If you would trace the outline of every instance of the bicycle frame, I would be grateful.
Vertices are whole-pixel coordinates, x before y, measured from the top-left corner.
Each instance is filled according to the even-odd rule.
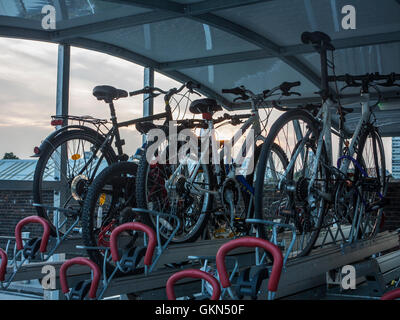
[[[210,151],[210,144],[212,147],[212,152],[217,149],[217,140],[215,136],[213,120],[207,120],[207,128],[201,135],[202,140],[209,141],[211,143],[205,143],[205,150],[201,150],[200,156],[196,164],[194,169],[191,173],[191,177],[188,179],[188,183],[192,185],[196,177],[202,163],[208,163],[208,158]],[[254,136],[259,139],[264,140],[261,135],[260,117],[258,111],[253,102],[252,114],[243,124],[240,129],[236,131],[233,137],[229,141],[229,146],[233,147],[237,142],[238,138],[250,129],[254,132]],[[218,184],[222,184],[221,177],[221,173],[223,169],[220,164],[224,158],[225,147],[224,146],[218,155],[212,153],[215,164],[215,170]],[[254,195],[254,189],[240,178],[238,182],[250,192]],[[174,173],[168,181],[173,181],[184,164],[180,163]],[[213,193],[213,191],[197,187],[194,188],[204,193]],[[230,174],[229,178],[235,178],[235,174]],[[247,145],[244,142],[242,149]],[[255,148],[255,140],[252,147]]]

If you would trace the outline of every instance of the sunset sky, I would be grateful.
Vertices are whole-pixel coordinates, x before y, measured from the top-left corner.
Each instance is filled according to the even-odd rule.
[[[28,158],[32,153],[33,147],[39,144],[54,128],[50,126],[50,117],[55,114],[57,61],[57,45],[34,41],[0,38],[0,157],[6,152],[12,152],[21,158]],[[94,117],[109,119],[109,110],[107,105],[96,100],[92,94],[92,90],[96,85],[107,84],[127,90],[137,90],[143,88],[143,67],[108,55],[73,47],[71,51],[70,107],[70,114],[77,115],[90,115]],[[142,116],[142,96],[125,99],[116,102],[117,117],[121,120],[133,119]],[[139,135],[133,127],[128,129],[122,129],[122,134],[127,143],[126,148],[127,153],[131,154],[138,146],[141,140]],[[161,75],[156,74],[156,85],[166,89],[178,85],[178,83]],[[158,103],[155,108],[159,108]]]

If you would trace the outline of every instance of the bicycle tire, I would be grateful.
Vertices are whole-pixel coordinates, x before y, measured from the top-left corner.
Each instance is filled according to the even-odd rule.
[[[377,201],[380,197],[384,198],[386,195],[386,165],[384,147],[382,139],[377,128],[372,125],[368,125],[366,129],[361,134],[358,147],[357,160],[363,167],[365,171],[367,171],[369,177],[379,179],[379,189],[372,192],[363,192],[362,197],[368,196],[367,197],[368,204]],[[374,237],[379,232],[380,224],[383,212],[383,208],[380,208],[375,216],[370,216],[373,222],[372,231],[365,238],[363,234],[358,234],[358,238],[364,238],[369,239]],[[373,168],[367,159],[368,155],[365,154],[369,138],[373,139],[372,140]],[[360,179],[361,175],[360,171],[356,169],[356,178]]]
[[[136,191],[138,208],[155,210],[160,212],[160,208],[153,208],[153,202],[148,200],[147,192],[148,182],[150,175],[150,166],[146,156],[148,149],[152,146],[148,143],[143,152],[143,156],[140,161],[138,166],[136,184]],[[183,237],[179,238],[175,236],[171,239],[171,243],[180,243],[193,242],[199,238],[207,224],[208,219],[208,215],[207,211],[209,211],[211,207],[213,198],[211,194],[206,194],[207,200],[206,204],[201,207],[203,213],[201,213],[194,226],[190,232],[183,235]],[[212,173],[209,165],[202,164],[201,166],[203,175],[208,182],[206,183],[211,191],[213,182]],[[154,218],[148,214],[143,214],[142,217],[144,222],[154,229],[156,230]],[[164,243],[169,237],[168,232],[166,233],[160,231],[160,238]],[[163,221],[162,225],[169,229],[174,228],[169,221]],[[181,222],[181,228],[185,226],[186,220]],[[161,183],[165,183],[166,180],[162,180]],[[167,164],[161,166],[169,166]],[[167,168],[166,170],[171,170]]]
[[[108,246],[104,240],[100,243],[99,231],[94,224],[98,216],[94,216],[99,206],[99,199],[108,185],[117,186],[112,191],[112,195],[110,207],[107,213],[115,215],[111,218],[119,219],[115,225],[133,221],[134,213],[131,220],[125,217],[121,222],[121,212],[126,208],[132,208],[136,207],[135,190],[136,183],[135,182],[137,171],[137,164],[134,162],[119,162],[111,165],[104,169],[94,180],[90,187],[84,202],[82,213],[82,236],[84,245],[89,247],[104,246]],[[102,250],[92,249],[86,249],[90,259],[103,268],[104,255],[102,254]],[[121,189],[123,188],[121,185],[125,180],[119,180],[120,177],[126,178],[130,186],[125,185],[126,191],[130,194],[122,194]],[[122,208],[119,198],[126,195],[132,199],[123,204],[126,206]],[[106,266],[107,273],[111,272],[116,267],[107,261]],[[101,222],[109,221],[110,216],[104,216]],[[111,232],[113,228],[109,230]],[[119,201],[114,203],[114,201]]]
[[[81,139],[90,143],[94,146],[99,147],[105,140],[97,133],[84,130],[69,130],[61,133],[54,137],[54,139],[50,140],[46,147],[42,152],[35,169],[33,181],[33,202],[39,204],[43,204],[43,177],[51,156],[57,149],[59,147],[69,141]],[[36,207],[37,215],[46,219],[50,223],[52,235],[56,234],[56,229],[46,210],[42,207]],[[116,162],[117,158],[114,152],[110,147],[103,153],[108,165],[109,164]],[[69,185],[67,190],[71,190]]]
[[[272,146],[275,144],[275,140],[286,124],[296,121],[302,121],[306,124],[307,130],[311,130],[314,143],[312,147],[316,148],[315,144],[318,139],[319,134],[318,123],[310,113],[300,109],[290,111],[286,112],[279,117],[272,126],[263,145],[256,171],[255,192],[255,208],[254,216],[258,219],[263,219],[264,215],[263,203],[264,201],[264,179],[268,161]],[[292,257],[299,257],[308,255],[312,250],[320,232],[324,216],[327,206],[326,201],[322,200],[318,210],[318,216],[313,218],[315,220],[306,245],[298,251]],[[288,197],[287,203],[296,203],[294,194],[285,190],[280,190],[283,196]],[[287,224],[291,222],[291,219],[297,219],[297,208],[294,204],[294,208],[290,207],[291,213],[295,216],[292,218],[284,217],[282,222]],[[267,238],[266,229],[262,226],[258,226],[258,232],[260,237],[265,239]],[[301,140],[299,140],[291,154],[285,153],[289,162],[300,144]],[[321,153],[321,162],[326,161],[326,151],[323,146]],[[328,176],[323,166],[319,165],[318,168],[327,180]],[[294,177],[295,173],[293,168],[289,173]],[[279,206],[277,210],[282,210]],[[328,185],[326,182],[324,188]]]

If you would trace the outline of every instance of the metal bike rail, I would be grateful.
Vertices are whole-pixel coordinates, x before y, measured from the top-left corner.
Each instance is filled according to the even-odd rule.
[[[399,234],[395,232],[385,232],[378,235],[375,239],[362,241],[348,246],[334,246],[316,250],[312,255],[287,262],[286,270],[282,274],[277,293],[275,298],[284,298],[325,284],[327,271],[349,264],[355,263],[370,257],[374,254],[398,247],[399,243]],[[165,250],[158,263],[160,267],[147,277],[143,274],[120,277],[113,279],[103,297],[132,293],[144,293],[154,291],[164,292],[167,279],[179,269],[162,267],[166,264],[186,261],[189,256],[196,252],[196,256],[215,256],[220,246],[231,239],[223,239],[219,240],[207,240],[177,245],[172,245]],[[39,279],[43,277],[41,270],[44,265],[53,265],[57,272],[57,291],[59,287],[59,272],[62,262],[41,262],[32,263],[22,266],[14,281],[34,279]],[[254,250],[247,248],[240,248],[230,253],[240,260],[240,264],[245,267],[251,265],[254,261]],[[88,270],[81,266],[74,266],[69,272],[69,282],[73,284],[83,279],[89,275]],[[396,258],[399,256],[393,253],[389,256],[384,256],[378,259],[387,262],[382,273],[396,268]],[[187,286],[193,286],[193,279],[185,279],[179,282],[177,289]],[[265,299],[264,284],[259,295],[260,299]],[[187,267],[194,267],[193,263]]]
[[[326,284],[326,272],[336,268],[358,262],[370,257],[374,254],[398,247],[399,243],[399,234],[396,232],[385,232],[378,235],[375,239],[360,241],[347,246],[336,246],[329,248],[317,250],[312,255],[287,262],[286,272],[282,273],[277,293],[275,298],[282,298]],[[265,291],[265,283],[260,291]],[[263,298],[266,296],[261,293],[259,297]]]

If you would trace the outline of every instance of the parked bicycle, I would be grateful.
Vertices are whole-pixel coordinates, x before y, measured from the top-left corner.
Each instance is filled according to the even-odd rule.
[[[86,193],[95,176],[103,169],[113,163],[120,161],[127,161],[129,157],[123,150],[124,141],[120,135],[120,128],[136,125],[137,129],[143,132],[147,130],[151,121],[164,119],[168,121],[172,120],[174,111],[171,107],[170,100],[175,94],[179,94],[185,87],[189,90],[183,95],[190,100],[190,95],[198,85],[188,81],[179,89],[169,90],[169,96],[165,96],[165,112],[137,119],[122,122],[118,122],[115,110],[114,101],[119,99],[128,97],[127,91],[108,86],[98,86],[94,88],[93,95],[99,100],[109,104],[111,120],[98,119],[88,116],[53,116],[51,124],[58,128],[45,139],[39,147],[35,147],[33,156],[39,158],[35,171],[33,183],[33,190],[34,202],[38,204],[46,204],[46,189],[45,184],[49,182],[58,195],[58,207],[76,210],[80,215]],[[46,219],[51,224],[52,236],[57,228],[53,225],[53,218],[42,206],[36,207],[38,215]],[[146,87],[141,90],[130,92],[129,96],[135,96],[141,94],[149,94],[149,98],[155,97],[160,93],[155,93],[153,89]],[[132,167],[136,166],[137,159],[140,155],[140,147],[133,158]],[[78,122],[75,124],[68,124],[68,122]],[[116,151],[112,148],[114,143]]]
[[[328,36],[320,32],[307,33],[302,34],[302,41],[313,45],[321,57],[321,88],[322,106],[313,105],[285,112],[273,125],[263,145],[256,173],[255,194],[255,218],[268,219],[294,225],[297,230],[297,242],[294,251],[294,256],[303,256],[309,254],[312,249],[331,243],[351,243],[359,239],[366,239],[374,237],[378,231],[385,203],[386,183],[386,170],[384,149],[379,130],[375,123],[374,108],[379,104],[370,105],[370,88],[399,86],[394,82],[400,80],[400,75],[394,74],[387,75],[373,74],[358,76],[328,76],[328,66],[334,68],[333,53],[334,49]],[[329,83],[344,81],[347,87],[361,87],[360,101],[361,105],[361,116],[353,135],[348,135],[345,129],[345,115],[355,110],[341,106],[340,98],[336,104]],[[280,176],[273,193],[279,196],[272,206],[268,206],[269,192],[264,178],[267,164],[270,158],[272,146],[278,143],[284,150],[289,163]],[[339,155],[337,163],[333,162],[332,149],[332,132],[339,138]],[[338,111],[340,124],[332,126],[332,111],[335,107]],[[262,227],[259,234],[264,238],[266,230]],[[332,51],[332,61],[328,61],[328,51]]]
[[[291,83],[286,82],[270,90],[266,90],[260,94],[256,94],[243,87],[223,90],[223,93],[231,93],[239,96],[236,100],[251,100],[251,114],[224,115],[218,118],[213,118],[214,113],[223,109],[212,99],[200,99],[193,102],[189,109],[193,114],[202,114],[204,120],[200,123],[202,130],[198,141],[201,146],[200,152],[195,146],[194,151],[188,152],[178,161],[162,163],[157,154],[150,160],[143,157],[139,163],[136,184],[137,204],[139,208],[174,214],[181,219],[181,228],[171,242],[178,243],[194,241],[200,237],[209,238],[217,237],[222,228],[228,231],[228,237],[244,235],[249,232],[248,226],[244,224],[244,220],[252,215],[253,178],[254,174],[252,170],[247,174],[238,174],[236,169],[246,169],[246,161],[240,164],[234,162],[224,161],[230,151],[224,144],[220,147],[220,142],[216,139],[214,131],[217,124],[229,123],[234,126],[242,125],[229,144],[233,147],[240,137],[249,129],[253,129],[254,139],[250,148],[248,163],[252,163],[251,158],[257,157],[264,138],[262,134],[272,110],[269,106],[265,106],[266,99],[276,94],[291,95],[290,89],[301,84],[299,82]],[[277,176],[274,172],[283,170],[287,165],[287,160],[283,151],[278,144],[274,144],[272,149],[273,163],[268,165],[271,175],[271,180]],[[168,239],[176,221],[165,219],[160,234],[164,239]],[[269,108],[266,119],[260,120],[259,105]],[[154,218],[150,216],[144,216],[146,224],[154,228]],[[171,147],[166,140],[163,151],[168,154]],[[216,161],[213,154],[215,149],[219,149]],[[152,145],[149,144],[143,154],[147,154]],[[245,150],[246,142],[244,142],[240,150]]]

